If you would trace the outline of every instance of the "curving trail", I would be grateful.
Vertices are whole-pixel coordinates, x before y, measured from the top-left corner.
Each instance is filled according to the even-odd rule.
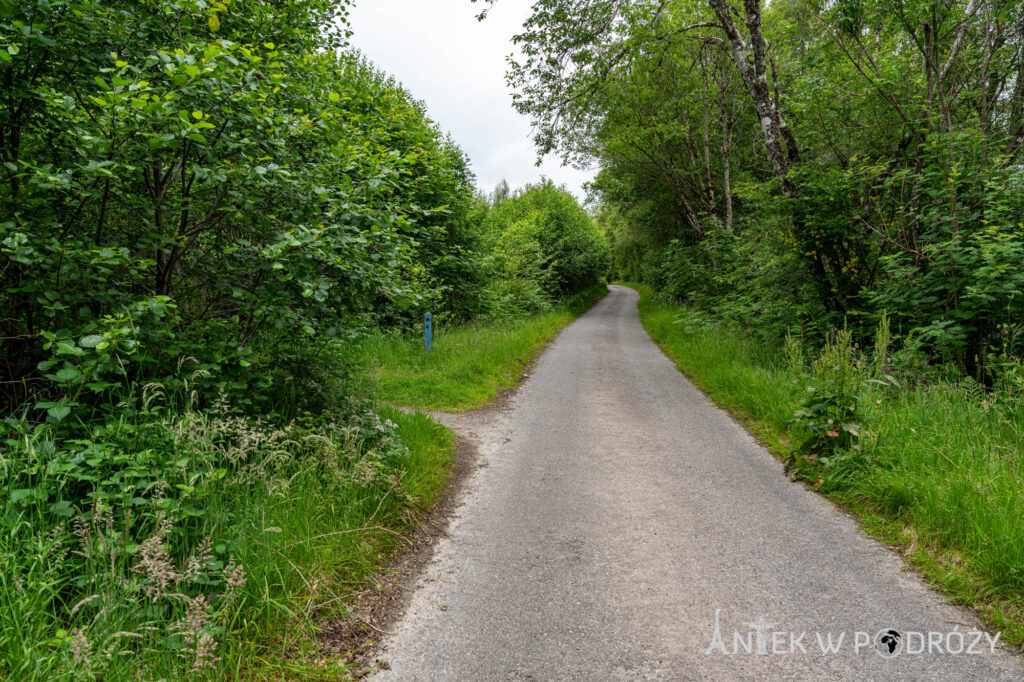
[[[448,538],[442,539],[381,656],[391,667],[374,676],[378,680],[719,680],[832,679],[1023,680],[1024,659],[979,643],[980,655],[950,655],[946,650],[978,623],[968,611],[948,604],[902,567],[899,557],[859,532],[854,522],[826,500],[787,479],[779,462],[681,376],[639,325],[635,291],[613,285],[608,296],[568,328],[542,356],[530,378],[504,409],[458,416],[452,426],[480,445],[482,467],[471,476]],[[733,653],[735,630],[745,636],[762,615],[770,625],[759,656],[756,637],[751,638],[752,653],[708,654],[717,609],[724,648]],[[898,630],[912,650],[922,645],[926,652],[882,658],[872,645],[857,641],[856,630],[874,634],[885,627]],[[823,655],[815,633],[845,634],[839,654]],[[925,640],[906,639],[908,631],[942,635],[941,654]]]

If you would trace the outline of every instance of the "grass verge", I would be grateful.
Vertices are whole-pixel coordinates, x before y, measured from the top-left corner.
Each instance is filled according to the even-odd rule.
[[[955,601],[975,609],[990,626],[1003,632],[1003,641],[1024,644],[1024,426],[1019,418],[986,402],[975,386],[941,383],[895,389],[866,385],[860,398],[866,430],[858,453],[848,453],[806,472],[814,488],[854,513],[867,533],[898,549],[928,580]],[[803,378],[791,369],[781,350],[684,308],[658,301],[645,285],[627,284],[641,293],[640,317],[649,334],[682,371],[715,402],[735,414],[777,455],[785,459],[807,434],[789,423],[804,397]]]
[[[502,391],[513,387],[534,357],[559,331],[592,306],[607,290],[603,284],[586,291],[548,311],[521,319],[505,319],[435,328],[432,353],[426,354],[421,336],[379,334],[366,341],[360,351],[379,398],[382,402],[416,408],[454,411],[471,409],[492,400]]]
[[[11,419],[0,423],[0,487],[6,494],[0,497],[0,680],[272,679],[347,679],[350,660],[326,653],[321,629],[332,622],[352,622],[346,606],[362,591],[444,488],[453,459],[453,434],[421,414],[406,414],[360,401],[344,414],[327,413],[277,422],[233,413],[225,403],[201,411],[151,385],[142,401],[129,398],[109,419],[97,423],[41,425]]]
[[[0,584],[0,680],[254,679],[347,679],[358,672],[351,648],[364,642],[368,627],[349,611],[350,604],[376,605],[374,578],[443,493],[454,461],[454,435],[422,414],[410,414],[362,398],[358,377],[346,374],[337,387],[325,386],[325,408],[322,413],[248,414],[224,399],[201,404],[191,388],[202,370],[185,371],[173,381],[134,387],[86,418],[41,422],[10,417],[0,425]],[[607,290],[602,285],[531,319],[438,330],[434,354],[426,358],[416,340],[379,336],[360,349],[378,380],[382,401],[430,408],[463,409],[485,402],[513,384],[543,345]]]
[[[335,641],[322,635],[339,623],[344,631],[370,630],[354,621],[347,608],[361,592],[374,589],[373,579],[396,550],[401,550],[419,520],[419,511],[433,506],[445,488],[454,459],[454,434],[421,413],[406,413],[387,407],[376,410],[382,419],[395,425],[393,432],[404,451],[399,460],[383,469],[373,462],[337,486],[317,475],[296,482],[288,494],[277,496],[254,520],[280,530],[264,536],[251,550],[256,556],[252,563],[264,570],[256,579],[261,586],[263,608],[253,621],[251,637],[237,636],[238,645],[228,658],[239,666],[236,677],[261,680],[326,680],[349,679],[361,672],[353,661],[360,652],[347,649],[362,638]],[[253,535],[263,529],[253,527]]]

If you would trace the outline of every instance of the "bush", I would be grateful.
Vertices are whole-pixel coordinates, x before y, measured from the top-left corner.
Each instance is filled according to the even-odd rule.
[[[274,621],[296,622],[317,603],[344,609],[338,588],[356,585],[395,542],[391,535],[409,517],[406,474],[421,464],[440,479],[443,462],[416,463],[390,423],[360,401],[355,368],[341,348],[378,324],[403,324],[426,303],[442,317],[469,316],[478,310],[483,269],[475,245],[481,216],[466,158],[406,90],[358,55],[344,51],[346,0],[211,2],[204,0],[29,0],[0,3],[0,80],[10,85],[0,115],[0,431],[0,656],[0,679],[186,679],[239,673],[254,648],[272,637]]]
[[[543,267],[546,257],[540,241],[540,225],[535,221],[525,219],[505,226],[492,242],[489,264],[493,274],[485,288],[485,297],[489,313],[498,317],[526,315],[549,308],[552,302],[552,271]]]
[[[495,206],[488,216],[485,224],[494,258],[493,279],[528,279],[536,283],[546,296],[556,299],[586,290],[606,276],[611,268],[611,250],[605,235],[599,230],[592,218],[566,189],[557,187],[548,179],[537,185],[529,185]]]
[[[474,285],[473,258],[463,246],[471,225],[472,178],[462,152],[444,137],[409,93],[356,55],[334,52],[343,44],[335,16],[346,3],[256,1],[243,4],[166,0],[143,3],[31,0],[0,14],[0,79],[18,84],[0,113],[0,156],[5,160],[0,181],[0,402],[7,411],[33,399],[57,404],[55,415],[74,412],[87,403],[102,403],[113,385],[169,377],[179,357],[194,356],[218,379],[212,389],[230,392],[237,407],[266,394],[319,354],[326,339],[343,337],[347,330],[381,321],[396,322],[425,300],[460,311],[456,299]]]
[[[648,251],[643,271],[643,281],[651,285],[669,300],[700,308],[772,341],[780,340],[793,327],[805,328],[812,333],[821,333],[827,328],[820,307],[808,302],[809,283],[796,258],[769,225],[767,230],[727,230],[716,221],[708,220],[705,227],[705,237],[695,245],[674,238],[661,248]]]

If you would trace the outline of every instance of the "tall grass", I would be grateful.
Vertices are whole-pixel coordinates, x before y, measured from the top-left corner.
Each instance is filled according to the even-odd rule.
[[[325,665],[317,647],[317,626],[326,620],[345,616],[347,605],[415,521],[415,510],[431,503],[442,489],[451,462],[452,434],[421,415],[408,415],[363,404],[350,413],[274,423],[232,413],[225,404],[199,412],[153,391],[144,401],[126,400],[119,414],[97,424],[33,424],[9,420],[2,426],[6,447],[0,455],[0,483],[6,494],[0,504],[0,680],[276,679],[344,673],[344,663]]]
[[[1024,643],[1024,428],[1019,411],[1000,408],[975,382],[901,382],[901,386],[862,381],[858,392],[860,418],[864,430],[857,450],[809,464],[800,472],[819,490],[856,512],[871,533],[900,547],[933,583],[961,602],[977,608],[994,626],[1004,629],[1004,639]],[[800,353],[786,352],[691,310],[658,301],[644,285],[631,285],[641,291],[641,320],[651,336],[684,373],[717,402],[745,420],[777,454],[787,459],[808,434],[792,420],[803,401],[809,379],[792,361]]]
[[[496,397],[500,391],[514,386],[534,356],[565,326],[608,291],[603,284],[580,294],[550,310],[529,317],[480,321],[468,324],[434,327],[432,352],[426,353],[422,336],[379,333],[365,341],[358,351],[381,400],[391,404],[424,409],[461,410],[476,407]]]
[[[309,469],[269,499],[251,499],[244,516],[246,523],[241,534],[247,539],[243,552],[251,562],[250,580],[257,588],[248,594],[249,633],[237,632],[229,659],[236,663],[238,676],[262,679],[293,679],[308,675],[314,679],[348,670],[343,659],[327,660],[319,650],[318,631],[325,621],[346,616],[353,596],[363,590],[394,549],[404,544],[404,533],[417,523],[417,510],[430,506],[443,490],[452,461],[453,435],[421,414],[405,414],[386,408],[378,410],[384,425],[394,424],[394,457],[381,452],[363,451],[354,457],[338,480]]]

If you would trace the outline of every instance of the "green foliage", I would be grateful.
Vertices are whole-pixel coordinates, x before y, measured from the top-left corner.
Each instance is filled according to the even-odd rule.
[[[502,226],[501,230],[491,241],[490,265],[494,275],[486,285],[485,296],[488,311],[500,318],[515,318],[550,309],[552,303],[552,292],[551,271],[543,266],[545,256],[540,240],[542,230],[537,222],[526,219]]]
[[[934,135],[922,155],[923,168],[893,170],[893,160],[871,162],[856,159],[846,169],[827,171],[809,169],[800,182],[804,191],[800,203],[801,214],[814,217],[801,231],[794,229],[793,238],[806,269],[820,269],[819,296],[832,311],[861,309],[871,320],[879,309],[889,311],[899,328],[913,330],[938,361],[953,362],[977,377],[991,379],[983,362],[991,347],[1001,345],[999,326],[1020,318],[1024,310],[1017,294],[1024,284],[1015,265],[1024,262],[1020,217],[1023,213],[1020,170],[986,162],[976,151],[987,143],[975,134]],[[881,242],[867,215],[886,224],[885,240]],[[950,168],[949,157],[961,160]]]
[[[797,258],[772,229],[774,223],[767,217],[758,230],[742,231],[726,230],[717,222],[709,222],[705,238],[690,246],[679,240],[673,240],[659,248],[651,248],[645,253],[640,273],[644,281],[652,285],[668,299],[701,308],[761,336],[774,343],[794,327],[807,329],[810,334],[824,327],[826,319],[822,314],[822,307],[813,302],[813,286]]]
[[[101,402],[112,384],[169,376],[178,357],[193,356],[218,379],[212,389],[230,392],[237,406],[249,408],[282,385],[306,374],[325,341],[377,320],[394,321],[424,302],[465,316],[461,296],[475,285],[472,256],[467,253],[473,183],[463,154],[428,120],[420,103],[358,56],[329,52],[342,44],[333,1],[218,3],[165,1],[143,4],[40,0],[19,4],[12,15],[0,17],[0,40],[9,58],[0,62],[0,79],[18,84],[0,108],[0,174],[0,346],[5,408],[12,409],[31,397],[65,400],[61,408]]]
[[[8,493],[0,510],[0,675],[7,679],[109,679],[234,677],[251,662],[255,646],[273,646],[267,635],[280,620],[299,630],[313,603],[333,603],[378,565],[395,538],[387,530],[403,527],[411,518],[409,505],[428,503],[440,489],[452,445],[447,432],[424,433],[421,423],[407,439],[402,418],[382,419],[365,404],[353,404],[350,413],[278,423],[234,414],[226,402],[202,413],[188,406],[189,393],[171,393],[159,384],[149,384],[140,396],[126,397],[119,413],[95,424],[34,425],[9,419],[3,426],[4,452],[0,459],[0,485]],[[261,655],[294,655],[287,648]],[[343,603],[328,612],[344,615]]]
[[[315,645],[312,619],[345,615],[344,598],[378,568],[417,508],[431,501],[443,485],[451,451],[450,434],[420,417],[374,413],[350,354],[342,352],[379,325],[406,326],[427,308],[444,320],[484,314],[480,225],[488,208],[475,198],[467,159],[402,86],[346,47],[346,0],[155,0],[151,1],[31,0],[0,5],[0,229],[0,488],[0,679],[197,679],[260,676],[251,669],[287,658],[290,672]]]
[[[492,276],[488,294],[495,310],[507,314],[520,314],[544,309],[552,301],[581,292],[597,284],[608,272],[611,266],[611,252],[606,238],[591,217],[568,191],[546,180],[539,184],[526,186],[512,196],[497,203],[487,216],[484,226],[491,254]]]
[[[805,398],[790,423],[802,428],[808,435],[794,454],[798,465],[802,459],[821,460],[826,464],[839,452],[845,453],[859,451],[858,441],[862,432],[860,398],[863,379],[850,332],[843,329],[828,340],[811,366]]]
[[[1024,85],[1019,2],[945,3],[936,1],[808,3],[796,0],[738,5],[721,0],[607,3],[579,8],[561,0],[539,0],[517,41],[524,47],[510,74],[519,110],[534,120],[538,149],[601,168],[593,189],[606,205],[598,212],[614,245],[617,276],[641,279],[669,295],[780,341],[787,329],[799,325],[810,341],[823,342],[834,329],[848,324],[857,342],[868,341],[883,310],[901,334],[913,335],[929,363],[952,366],[991,387],[998,373],[986,358],[1007,343],[1003,333],[1021,318],[1023,186],[1020,161],[1024,148]]]

